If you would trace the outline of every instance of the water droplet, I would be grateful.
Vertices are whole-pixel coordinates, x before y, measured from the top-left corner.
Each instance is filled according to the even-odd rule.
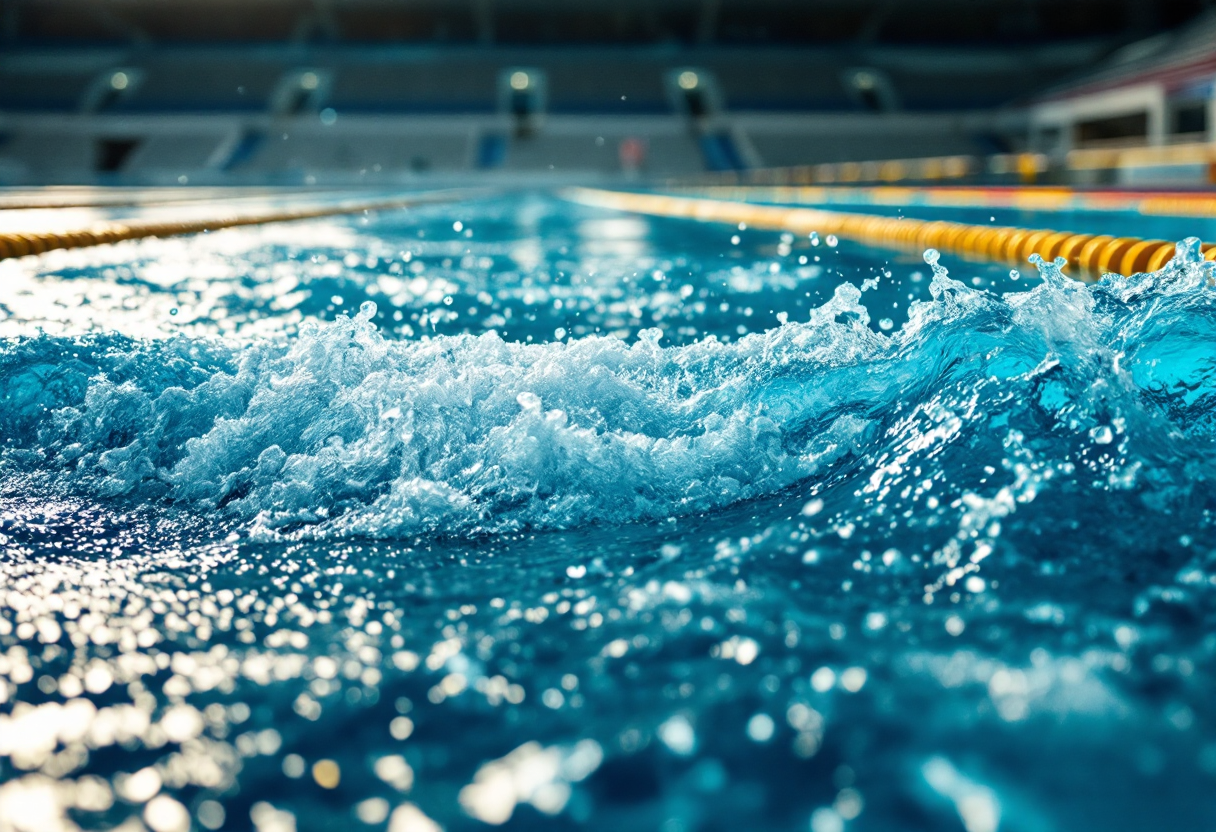
[[[313,764],[312,771],[313,777],[317,784],[326,789],[333,789],[337,787],[340,781],[341,775],[339,766],[335,761],[328,759],[322,759]]]
[[[821,512],[824,506],[823,499],[815,498],[806,503],[802,508],[801,514],[805,516],[813,516]]]
[[[772,739],[775,732],[775,724],[773,718],[766,714],[758,713],[751,717],[747,725],[747,733],[750,739],[759,743],[765,743]]]
[[[688,756],[694,751],[696,743],[696,736],[693,727],[685,717],[676,715],[672,717],[658,727],[658,733],[661,740],[674,753],[681,756]]]

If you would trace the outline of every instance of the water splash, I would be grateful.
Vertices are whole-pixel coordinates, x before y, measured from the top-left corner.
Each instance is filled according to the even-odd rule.
[[[801,320],[733,341],[670,347],[652,330],[633,343],[595,336],[536,346],[486,335],[399,341],[384,337],[375,308],[274,341],[32,337],[0,343],[0,828],[187,828],[344,828],[355,821],[421,831],[503,821],[533,827],[814,829],[927,827],[1005,829],[1201,827],[1214,810],[1213,609],[1214,314],[1210,271],[1189,243],[1164,271],[1082,285],[1049,275],[1031,291],[1000,296],[953,279],[932,256],[933,290],[900,327],[871,329],[896,280],[842,286]]]
[[[23,487],[133,501],[166,500],[197,511],[231,515],[266,533],[309,529],[311,533],[395,536],[440,532],[468,534],[634,521],[707,511],[876,464],[870,484],[889,478],[894,460],[955,444],[977,449],[998,436],[996,459],[1010,471],[1013,500],[1025,499],[1035,458],[1045,472],[1080,465],[1099,471],[1113,487],[1146,486],[1164,501],[1211,469],[1199,454],[1210,443],[1216,372],[1201,346],[1212,330],[1211,271],[1194,241],[1183,241],[1177,258],[1158,274],[1108,278],[1092,288],[1063,277],[1060,262],[1035,261],[1044,282],[1030,291],[998,297],[954,281],[930,249],[932,301],[912,304],[908,324],[888,336],[871,330],[860,288],[844,282],[808,319],[725,344],[710,340],[679,348],[662,348],[658,330],[644,331],[634,345],[599,337],[541,345],[508,344],[493,333],[405,342],[386,340],[373,323],[375,303],[330,324],[304,324],[297,339],[235,348],[196,338],[143,343],[115,336],[15,339],[0,349],[6,388],[0,415],[11,428],[1,461],[8,480]],[[951,482],[966,480],[942,457],[935,464]],[[1111,454],[1093,454],[1099,435]]]

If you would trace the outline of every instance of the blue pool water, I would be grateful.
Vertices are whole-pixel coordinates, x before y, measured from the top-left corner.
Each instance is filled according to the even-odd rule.
[[[1216,310],[1211,271],[1190,248],[1162,272],[1081,285],[1056,274],[891,255],[841,242],[591,210],[542,194],[520,194],[369,215],[134,242],[0,264],[0,830],[306,830],[639,829],[668,831],[1206,829],[1216,822],[1216,565],[1212,512],[1216,505]]]

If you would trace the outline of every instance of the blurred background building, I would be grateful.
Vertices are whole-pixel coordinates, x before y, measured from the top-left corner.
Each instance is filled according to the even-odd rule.
[[[961,180],[1208,184],[1214,179],[1216,21],[1204,0],[469,0],[3,0],[0,33],[0,184],[75,183],[392,183],[496,177],[526,181],[689,177],[782,182]]]

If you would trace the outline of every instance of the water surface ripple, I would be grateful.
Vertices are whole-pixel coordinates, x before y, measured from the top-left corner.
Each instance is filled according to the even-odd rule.
[[[0,264],[12,288],[0,297],[0,831],[433,829],[906,830],[1201,829],[1216,823],[1216,561],[1211,513],[1216,506],[1216,294],[1192,240],[1162,272],[1076,284],[1048,263],[1025,277],[960,262],[910,261],[832,241],[602,213],[527,195],[394,214],[131,244]]]

